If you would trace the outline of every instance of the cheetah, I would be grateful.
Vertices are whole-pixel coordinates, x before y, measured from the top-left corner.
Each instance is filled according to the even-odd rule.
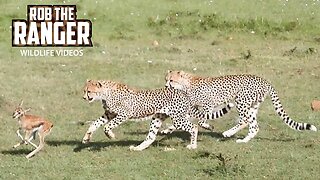
[[[237,139],[236,143],[246,143],[256,136],[259,130],[259,127],[257,121],[257,115],[260,104],[264,101],[265,97],[269,94],[275,110],[282,120],[286,124],[291,128],[298,131],[305,130],[317,131],[317,128],[313,125],[306,123],[300,123],[296,122],[290,118],[283,108],[276,91],[270,83],[263,78],[253,75],[229,75],[217,77],[202,77],[181,71],[168,71],[168,72],[165,78],[166,82],[166,87],[183,90],[188,94],[193,105],[198,105],[203,106],[204,109],[209,109],[226,102],[234,101],[239,115],[238,124],[221,134],[225,137],[231,137],[239,131],[249,125],[249,133],[242,139]]]
[[[207,117],[212,118],[223,114],[218,112],[210,113],[204,113],[197,110],[197,108],[191,106],[190,101],[185,92],[178,90],[165,88],[149,90],[138,90],[133,88],[129,88],[127,85],[108,80],[87,80],[84,89],[83,99],[87,100],[90,103],[94,101],[102,101],[106,110],[105,114],[100,118],[91,124],[83,138],[83,143],[88,143],[90,140],[93,132],[97,130],[101,125],[105,124],[104,129],[105,134],[110,138],[115,138],[112,129],[129,119],[152,117],[151,120],[149,132],[145,140],[139,146],[130,146],[130,150],[136,151],[140,151],[146,148],[152,144],[162,123],[166,118],[170,117],[173,122],[173,126],[177,129],[189,132],[191,135],[191,143],[186,147],[189,149],[195,149],[197,146],[197,140],[198,126],[191,123],[188,119],[191,117],[202,119]],[[229,103],[221,112],[226,112],[231,108]]]

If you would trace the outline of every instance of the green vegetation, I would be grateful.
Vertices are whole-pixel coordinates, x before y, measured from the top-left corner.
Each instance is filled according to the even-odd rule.
[[[210,124],[215,125],[216,133],[200,129],[197,150],[191,151],[184,148],[189,142],[189,134],[182,132],[176,132],[168,136],[159,135],[156,142],[149,148],[141,152],[129,152],[129,146],[139,144],[146,136],[150,122],[128,122],[113,130],[118,138],[114,140],[107,139],[100,128],[93,136],[93,142],[87,145],[81,145],[81,140],[89,125],[87,121],[96,119],[104,112],[98,102],[90,104],[82,100],[82,88],[86,79],[110,79],[123,82],[139,88],[156,88],[164,86],[164,75],[168,69],[177,69],[205,76],[248,73],[255,74],[270,80],[277,90],[285,109],[293,119],[302,122],[309,122],[320,128],[320,113],[311,111],[310,104],[313,99],[320,99],[320,52],[320,14],[318,1],[256,1],[252,0],[228,1],[137,1],[133,0],[111,1],[66,1],[66,4],[77,4],[79,18],[90,18],[93,23],[93,48],[84,48],[84,57],[21,57],[19,48],[11,48],[11,18],[25,18],[26,4],[35,4],[34,1],[16,1],[0,0],[3,9],[0,13],[0,78],[2,83],[0,87],[0,117],[1,121],[0,154],[0,179],[156,179],[317,179],[319,175],[320,142],[318,133],[293,131],[286,126],[275,113],[268,97],[259,110],[258,121],[261,129],[255,139],[246,144],[236,144],[235,140],[246,135],[247,130],[240,131],[234,138],[223,139],[220,134],[235,124],[236,115],[235,111]],[[47,117],[55,124],[52,134],[47,137],[47,147],[28,162],[24,156],[31,151],[31,146],[23,146],[16,150],[11,148],[18,140],[15,134],[17,122],[11,118],[11,114],[22,98],[26,107],[32,107],[31,113]],[[175,148],[175,151],[165,151],[165,147]],[[52,4],[63,4],[63,1],[55,0]],[[152,46],[154,40],[159,41],[159,46]],[[170,124],[169,118],[164,124]]]

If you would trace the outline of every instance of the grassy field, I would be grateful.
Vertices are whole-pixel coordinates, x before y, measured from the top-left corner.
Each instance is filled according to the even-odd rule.
[[[130,152],[128,146],[139,144],[145,138],[149,128],[149,121],[141,122],[128,122],[113,130],[117,137],[114,141],[107,139],[100,128],[93,136],[93,142],[87,145],[82,145],[81,140],[89,125],[84,122],[98,118],[104,111],[98,102],[90,104],[82,100],[82,89],[86,79],[110,79],[123,82],[135,87],[144,88],[156,88],[164,86],[164,76],[168,69],[185,71],[205,76],[249,73],[258,75],[267,79],[274,85],[287,112],[295,121],[312,123],[319,128],[320,112],[315,112],[310,109],[310,104],[313,99],[320,99],[320,14],[318,1],[256,1],[252,0],[228,1],[168,1],[115,1],[111,0],[103,1],[78,1],[66,0],[65,4],[77,4],[79,18],[87,18],[93,21],[93,48],[84,48],[84,57],[21,57],[19,48],[11,48],[11,18],[25,18],[26,4],[36,4],[42,2],[0,0],[3,11],[0,12],[0,119],[2,123],[0,127],[0,179],[240,179],[319,179],[320,140],[318,132],[296,132],[287,127],[275,113],[269,97],[261,106],[258,117],[260,131],[254,139],[246,144],[236,144],[235,140],[246,135],[247,129],[240,132],[234,137],[227,139],[221,138],[221,133],[234,125],[237,115],[235,111],[210,124],[214,125],[216,132],[211,132],[201,129],[198,138],[198,149],[191,151],[185,148],[189,141],[189,134],[182,132],[176,132],[167,136],[159,135],[151,147],[141,152]],[[17,123],[11,116],[14,109],[23,98],[26,107],[32,107],[31,113],[46,117],[52,121],[55,126],[51,135],[47,137],[47,147],[29,161],[24,156],[33,149],[29,146],[23,146],[12,150],[12,146],[19,141],[15,134]],[[151,45],[154,40],[160,42],[158,47]],[[175,148],[175,151],[165,151],[165,147]],[[63,1],[52,1],[52,4],[63,4]],[[164,124],[170,124],[170,118]]]

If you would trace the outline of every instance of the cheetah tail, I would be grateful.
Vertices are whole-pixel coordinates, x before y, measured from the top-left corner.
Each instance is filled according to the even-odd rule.
[[[197,109],[199,108],[193,107],[192,110],[192,114],[196,116],[196,117],[193,118],[207,119],[206,120],[212,119],[211,120],[219,118],[226,114],[231,110],[234,105],[233,103],[228,103],[227,105],[220,109],[216,111],[205,112],[201,112]]]
[[[317,128],[315,126],[308,123],[301,123],[297,122],[290,118],[283,108],[283,107],[280,101],[276,91],[273,87],[270,86],[269,94],[270,94],[272,102],[274,106],[275,110],[279,116],[280,116],[284,123],[288,125],[291,128],[299,131],[304,130],[318,131],[317,130]]]

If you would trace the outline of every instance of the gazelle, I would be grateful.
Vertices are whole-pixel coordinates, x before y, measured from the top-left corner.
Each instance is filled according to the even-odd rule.
[[[23,144],[30,144],[36,148],[36,149],[29,153],[26,157],[28,159],[34,155],[42,149],[44,145],[45,144],[44,139],[50,132],[53,126],[53,124],[47,120],[41,117],[33,115],[27,115],[26,112],[30,111],[30,108],[29,108],[25,110],[22,108],[23,101],[22,101],[13,113],[12,117],[15,119],[18,119],[19,124],[19,128],[16,132],[17,136],[22,140],[21,142],[13,146],[13,148],[17,148],[19,146]],[[32,139],[35,139],[35,134],[38,133],[39,138],[39,142],[40,142],[38,146],[31,142]],[[24,131],[25,133],[25,137],[24,137],[20,134],[20,130]]]

